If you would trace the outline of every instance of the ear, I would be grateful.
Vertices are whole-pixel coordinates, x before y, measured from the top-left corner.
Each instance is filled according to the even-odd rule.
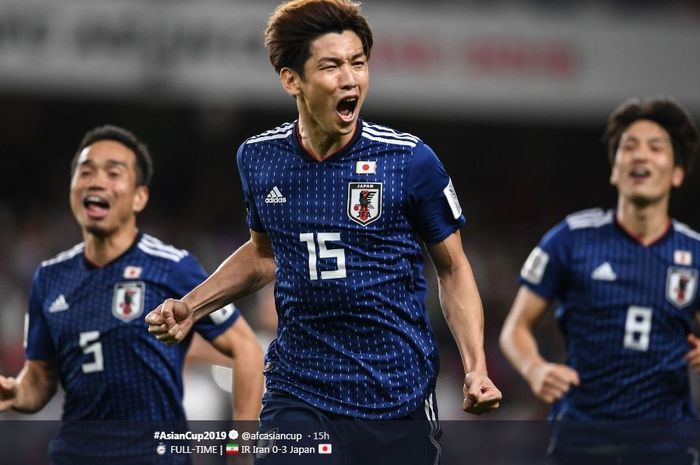
[[[615,163],[612,164],[611,171],[609,181],[611,186],[617,186],[619,175],[618,170]]]
[[[683,183],[684,178],[685,174],[685,170],[680,166],[676,165],[673,170],[672,177],[672,186],[677,188],[681,186]]]
[[[133,202],[133,209],[135,213],[140,213],[146,206],[148,202],[149,198],[149,190],[147,186],[138,186],[136,189]]]
[[[291,69],[292,68],[284,67],[280,72],[279,78],[283,88],[289,95],[293,97],[297,97],[301,92],[300,78],[297,72]]]

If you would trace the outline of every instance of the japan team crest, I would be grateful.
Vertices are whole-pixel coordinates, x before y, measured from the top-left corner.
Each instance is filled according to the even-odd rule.
[[[348,186],[348,199],[347,214],[352,220],[361,225],[365,226],[377,220],[381,216],[382,210],[382,183],[374,183],[350,182]]]
[[[145,283],[140,281],[138,282],[123,282],[115,284],[112,313],[115,317],[125,322],[129,322],[138,317],[142,314],[144,305],[145,289]]]
[[[667,276],[666,291],[666,298],[678,308],[682,308],[688,306],[694,301],[697,289],[698,274],[697,271],[698,270],[680,267],[669,267]]]

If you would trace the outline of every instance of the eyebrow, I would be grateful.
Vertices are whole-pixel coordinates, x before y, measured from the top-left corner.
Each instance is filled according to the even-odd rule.
[[[641,138],[634,135],[623,135],[621,141],[624,142],[630,140],[637,141],[644,140],[648,142],[671,142],[671,138],[666,136],[653,136],[649,138]]]
[[[117,167],[117,166],[122,167],[126,169],[128,168],[126,163],[122,161],[110,159],[105,162],[108,168]],[[78,164],[78,167],[87,166],[94,166],[96,165],[95,161],[90,159],[86,159]]]
[[[318,63],[322,63],[326,61],[334,63],[341,63],[345,60],[344,59],[336,57],[323,57],[319,58]],[[357,53],[350,58],[350,61],[353,61],[361,57],[364,57],[365,55],[364,51]]]

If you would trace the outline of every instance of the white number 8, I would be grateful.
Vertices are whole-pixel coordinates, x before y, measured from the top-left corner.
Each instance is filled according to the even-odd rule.
[[[626,348],[641,351],[647,351],[649,346],[651,329],[652,329],[652,309],[647,307],[629,306],[627,313],[625,327],[625,333],[623,346]]]

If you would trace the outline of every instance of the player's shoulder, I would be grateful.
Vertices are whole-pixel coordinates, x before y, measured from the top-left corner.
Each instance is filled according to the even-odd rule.
[[[54,268],[58,266],[69,266],[72,262],[77,257],[81,256],[83,252],[85,247],[83,242],[75,245],[69,249],[63,251],[59,253],[53,257],[42,262],[39,269],[49,269]]]
[[[567,226],[569,230],[581,230],[604,227],[604,226],[613,224],[614,220],[614,214],[613,210],[604,210],[600,208],[592,208],[590,209],[583,210],[567,215],[563,223]]]
[[[286,139],[292,136],[294,130],[295,122],[286,122],[274,128],[253,136],[246,139],[242,145],[242,147],[251,146],[267,142]]]
[[[139,239],[136,245],[140,252],[146,255],[153,260],[162,260],[174,263],[180,263],[187,258],[192,256],[187,250],[178,248],[172,245],[165,243],[159,239],[144,232]]]
[[[614,214],[612,210],[605,210],[598,208],[592,208],[575,212],[568,215],[560,222],[550,229],[544,236],[542,242],[545,244],[565,243],[580,234],[585,234],[589,231],[613,224],[614,218]]]
[[[700,246],[700,234],[687,225],[683,223],[676,220],[672,220],[672,224],[674,232],[690,239]]]
[[[365,139],[373,142],[396,146],[412,148],[423,144],[420,138],[407,132],[398,131],[389,127],[369,122],[363,121],[361,127],[361,137]]]

